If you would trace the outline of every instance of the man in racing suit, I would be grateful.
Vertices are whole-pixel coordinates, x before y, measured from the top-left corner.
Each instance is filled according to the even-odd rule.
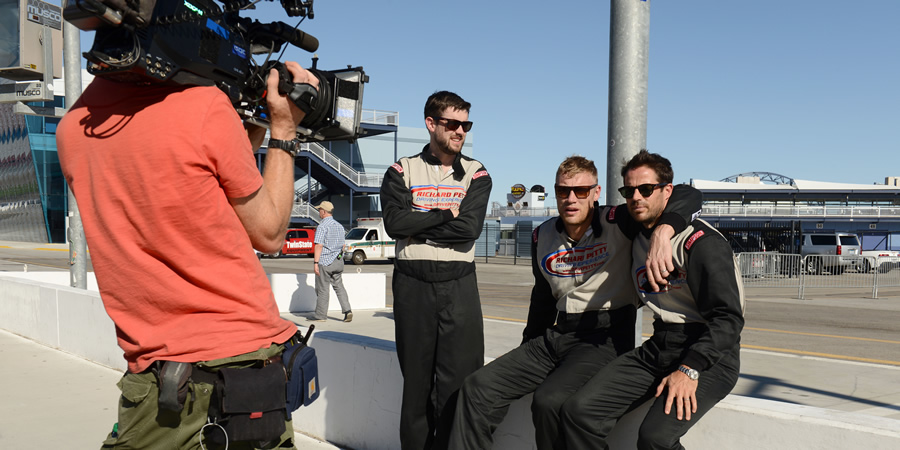
[[[643,303],[652,310],[654,317],[654,334],[642,346],[621,356],[600,371],[563,405],[561,427],[567,448],[607,449],[606,438],[617,419],[632,408],[656,396],[640,428],[638,442],[639,449],[684,449],[679,440],[700,418],[731,391],[739,376],[740,333],[743,326],[743,296],[741,278],[729,244],[715,229],[701,219],[694,220],[672,240],[675,270],[669,275],[670,284],[658,292],[653,292],[646,283],[645,268],[641,262],[648,251],[650,234],[658,224],[672,192],[672,168],[667,158],[643,150],[622,168],[624,186],[619,190],[626,199],[630,215],[644,226],[643,232],[634,241],[632,278]]]
[[[523,343],[467,378],[460,393],[451,439],[451,449],[484,449],[492,447],[492,434],[505,415],[510,403],[533,391],[532,411],[538,449],[559,448],[559,407],[595,373],[617,356],[634,348],[634,329],[637,299],[630,281],[632,239],[640,230],[640,225],[631,218],[624,207],[599,206],[596,202],[600,194],[594,162],[580,156],[572,156],[563,161],[557,172],[555,190],[560,216],[544,222],[533,232],[532,263],[535,280]],[[683,187],[683,202],[673,203],[674,212],[665,216],[668,227],[661,227],[658,245],[664,249],[670,247],[667,238],[684,227],[701,205],[701,194],[692,188]],[[663,257],[671,265],[670,257]]]
[[[454,93],[441,91],[430,96],[425,105],[425,121],[431,140],[420,154],[400,159],[387,170],[381,190],[385,231],[397,241],[395,266],[392,278],[393,305],[398,358],[404,379],[400,429],[402,449],[443,448],[453,415],[456,393],[465,377],[482,366],[484,361],[483,319],[475,272],[474,247],[482,229],[492,182],[482,163],[461,154],[466,135],[473,125],[468,119],[470,104]]]

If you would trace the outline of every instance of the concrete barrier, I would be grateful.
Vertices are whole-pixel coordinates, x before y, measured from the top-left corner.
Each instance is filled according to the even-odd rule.
[[[321,396],[309,407],[302,408],[294,414],[295,430],[342,446],[359,449],[399,449],[398,429],[402,380],[393,342],[332,331],[322,331],[314,334],[311,342],[319,356]],[[849,448],[900,449],[900,421],[873,416],[822,409],[738,396],[727,396],[682,439],[687,447],[695,449],[746,449]],[[0,306],[0,328],[108,367],[124,370],[122,354],[115,341],[114,326],[102,307],[98,293],[3,274],[0,278],[0,292],[4,293]],[[512,404],[506,418],[495,433],[495,449],[534,449],[534,431],[530,418],[530,395]],[[610,438],[612,449],[634,449],[638,427],[647,405],[622,418]]]
[[[314,311],[316,303],[315,282],[315,274],[307,273],[276,273],[268,276],[280,312],[302,313]],[[386,307],[386,275],[382,273],[361,273],[349,271],[342,276],[353,310],[382,309]],[[63,286],[70,286],[70,276],[68,272],[58,271],[46,272],[3,272],[3,276],[47,283]],[[87,290],[97,292],[98,286],[93,272],[88,272],[86,278]],[[329,311],[340,311],[341,309],[333,289],[328,292],[330,296]],[[377,290],[372,288],[378,286]]]

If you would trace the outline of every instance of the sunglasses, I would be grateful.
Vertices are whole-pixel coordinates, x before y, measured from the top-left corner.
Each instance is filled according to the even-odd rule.
[[[625,199],[629,199],[633,197],[635,190],[637,190],[642,196],[646,198],[651,196],[656,189],[667,185],[670,183],[661,183],[655,184],[649,183],[633,187],[634,186],[624,186],[619,188],[618,191]]]
[[[554,185],[555,192],[557,198],[569,198],[570,192],[574,192],[577,199],[584,199],[588,197],[593,189],[598,185],[596,184],[588,186],[566,186]]]
[[[469,132],[473,125],[473,121],[460,121],[453,119],[449,119],[441,117],[436,116],[432,116],[432,119],[436,121],[447,121],[444,125],[447,129],[452,131],[457,130],[461,125],[464,132]]]

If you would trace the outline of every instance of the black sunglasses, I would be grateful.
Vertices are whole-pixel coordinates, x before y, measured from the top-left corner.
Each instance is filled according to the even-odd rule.
[[[656,189],[665,186],[670,183],[662,183],[656,184],[648,183],[637,186],[624,186],[619,188],[618,191],[624,198],[629,199],[633,197],[635,190],[636,190],[644,197],[650,197]]]
[[[464,132],[469,132],[473,125],[473,121],[460,121],[437,116],[432,116],[432,119],[436,121],[446,121],[445,127],[450,131],[457,130],[461,125]]]
[[[566,186],[554,185],[554,187],[557,198],[568,198],[571,192],[575,193],[576,198],[580,199],[584,199],[588,197],[593,189],[598,185],[596,184],[588,186]]]

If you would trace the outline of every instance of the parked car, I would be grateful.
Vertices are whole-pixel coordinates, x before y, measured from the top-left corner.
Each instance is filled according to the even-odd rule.
[[[900,267],[900,251],[886,250],[868,250],[860,252],[863,259],[863,270],[867,273],[876,270],[881,273],[885,273],[896,268]]]
[[[837,276],[850,268],[860,268],[863,264],[859,239],[857,234],[836,232],[837,233],[816,233],[803,235],[801,250],[801,257],[804,258],[806,272],[812,274],[819,274],[826,271]]]
[[[260,257],[266,257],[277,258],[284,255],[306,255],[310,257],[314,255],[314,243],[315,229],[311,228],[296,228],[294,229],[288,229],[282,249],[272,254],[258,253]]]

